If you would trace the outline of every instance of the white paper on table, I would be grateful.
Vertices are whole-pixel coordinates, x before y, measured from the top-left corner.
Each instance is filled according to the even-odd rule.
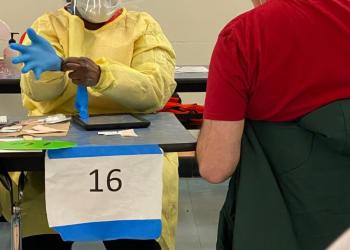
[[[340,236],[327,250],[349,250],[350,248],[350,229],[348,229],[345,233]]]
[[[201,66],[184,66],[180,67],[177,67],[176,69],[176,73],[207,73],[209,72],[207,67]]]

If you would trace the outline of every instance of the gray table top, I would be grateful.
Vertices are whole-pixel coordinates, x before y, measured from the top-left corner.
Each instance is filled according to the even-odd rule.
[[[120,135],[110,136],[97,135],[97,131],[87,131],[74,122],[72,122],[67,136],[63,137],[45,137],[45,139],[60,140],[64,140],[76,142],[80,146],[116,145],[143,145],[156,144],[163,148],[164,152],[177,152],[194,150],[196,144],[196,140],[189,131],[188,132],[172,113],[160,112],[161,113],[154,114],[142,115],[142,117],[150,121],[152,123],[148,128],[134,129],[138,137],[121,137]],[[9,120],[14,120],[11,116]]]
[[[151,122],[151,124],[148,128],[134,129],[138,137],[105,136],[97,135],[97,131],[87,131],[73,123],[69,132],[69,133],[65,139],[68,140],[74,141],[80,145],[131,145],[158,144],[167,152],[176,152],[193,150],[195,146],[196,140],[189,131],[188,132],[172,113],[158,113],[156,114],[144,115],[143,117]]]
[[[166,152],[171,152],[194,151],[196,144],[196,140],[189,131],[187,131],[177,119],[174,114],[168,113],[158,113],[156,114],[143,115],[143,117],[151,122],[151,124],[148,128],[138,129],[134,129],[138,136],[139,137],[122,137],[118,135],[114,136],[105,136],[97,135],[97,131],[87,131],[72,122],[69,133],[66,137],[47,137],[46,139],[75,141],[74,142],[81,146],[114,145],[147,145],[154,144],[158,145]],[[43,171],[45,163],[44,158],[45,155],[43,151],[29,152],[24,151],[20,152],[0,152],[0,172],[4,171],[8,172],[17,171]],[[10,121],[18,120],[18,117],[10,117]]]

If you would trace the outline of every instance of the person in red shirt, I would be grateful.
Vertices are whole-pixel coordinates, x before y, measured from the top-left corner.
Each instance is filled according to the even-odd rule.
[[[259,0],[253,2],[258,7],[232,20],[220,34],[212,56],[209,73],[204,115],[204,122],[198,144],[198,156],[202,176],[211,182],[216,183],[222,182],[231,176],[239,160],[241,139],[245,119],[280,122],[294,120],[320,107],[333,101],[350,97],[350,1],[346,0],[319,1],[313,0],[267,0],[262,6]],[[216,162],[221,162],[218,167]]]
[[[300,249],[304,250],[325,249],[333,239],[350,225],[350,201],[349,196],[350,158],[347,149],[348,114],[346,110],[340,120],[326,120],[333,117],[332,112],[328,113],[317,122],[307,119],[314,127],[301,128],[298,123],[302,119],[333,103],[350,98],[350,0],[254,0],[255,8],[241,15],[228,23],[219,36],[212,56],[209,73],[203,125],[198,139],[197,156],[201,176],[211,183],[221,183],[232,177],[228,197],[231,201],[232,208],[235,185],[232,181],[238,164],[243,172],[242,164],[249,162],[250,171],[256,170],[262,164],[288,168],[290,161],[306,156],[290,170],[282,174],[286,175],[290,172],[294,174],[275,186],[275,190],[282,190],[279,198],[288,205],[288,220],[294,225],[285,231],[294,232],[300,243],[300,248],[290,244],[279,245],[284,243],[277,234],[287,222],[278,224],[278,219],[263,227],[257,234],[253,235],[254,227],[265,218],[249,221],[251,217],[245,216],[242,224],[245,231],[248,227],[248,237],[242,233],[242,226],[236,232],[235,213],[221,214],[228,223],[223,227],[219,227],[219,236],[228,236],[224,231],[235,225],[233,241],[227,244],[247,246],[267,232],[274,230],[275,236],[271,243],[266,239],[264,240],[275,247],[262,246],[234,248],[236,250],[273,250]],[[282,124],[284,136],[278,139],[279,135],[271,129],[268,135],[255,130],[258,139],[254,141],[247,139],[246,134],[250,124]],[[330,137],[323,134],[325,127],[345,141],[339,144],[335,139],[328,144],[339,147],[329,148],[323,141]],[[270,194],[257,191],[256,195],[240,200],[249,201],[243,210],[253,207],[254,200]],[[252,182],[244,182],[251,187],[243,189],[239,180],[238,192],[246,192],[261,184],[259,177]],[[308,138],[318,146],[314,148],[307,140],[292,144],[294,130],[299,138]],[[267,157],[263,161],[251,161],[249,157],[261,154]],[[306,162],[308,168],[302,173],[293,171],[301,165]],[[278,179],[281,169],[275,169],[268,176]],[[223,242],[218,249],[233,249]],[[311,129],[324,125],[316,134]],[[319,152],[309,162],[308,153],[313,154]],[[261,210],[264,204],[256,204],[256,209]],[[251,150],[248,159],[245,153]],[[284,143],[285,138],[292,140]],[[245,237],[244,245],[240,240]],[[307,210],[309,204],[313,210]],[[308,147],[303,152],[303,145]],[[251,238],[252,242],[248,242],[247,238]],[[238,200],[243,197],[238,195]]]

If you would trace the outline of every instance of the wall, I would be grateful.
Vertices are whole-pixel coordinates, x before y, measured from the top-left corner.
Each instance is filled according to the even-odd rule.
[[[251,8],[250,0],[221,0],[217,1],[201,0],[179,0],[175,1],[165,0],[158,0],[146,1],[140,2],[140,7],[150,12],[153,16],[157,18],[174,46],[178,57],[178,64],[199,64],[208,65],[212,49],[218,34],[225,24],[234,17],[248,9]]]
[[[205,65],[209,64],[211,52],[219,32],[226,23],[234,17],[252,7],[250,0],[222,0],[218,1],[200,0],[179,0],[175,1],[165,0],[132,0],[127,3],[128,8],[147,11],[152,14],[161,24],[165,33],[166,33],[173,45],[177,54],[177,61],[179,65],[190,65],[192,64]],[[13,31],[23,32],[36,18],[46,11],[56,9],[63,5],[65,1],[61,0],[24,0],[20,1],[6,0],[1,0],[0,13],[0,19],[8,23]],[[186,102],[203,102],[203,95],[198,95],[188,94],[184,96]],[[8,96],[5,103],[11,102],[11,106],[20,105],[18,97]],[[0,114],[5,112],[4,107],[4,96],[0,96]]]

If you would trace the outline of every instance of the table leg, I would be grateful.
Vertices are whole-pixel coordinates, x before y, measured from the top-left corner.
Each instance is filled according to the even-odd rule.
[[[24,187],[25,177],[24,173],[22,172],[20,176],[18,188],[18,198],[16,202],[15,201],[14,197],[15,193],[12,183],[12,181],[8,173],[9,172],[1,172],[0,174],[1,176],[0,181],[9,192],[10,193],[11,209],[12,213],[11,220],[11,250],[22,250],[21,226],[21,212],[20,203],[23,196],[23,191]]]
[[[20,207],[15,204],[14,203],[13,209],[13,213],[11,219],[11,250],[22,250],[22,246],[21,229],[21,212]]]

